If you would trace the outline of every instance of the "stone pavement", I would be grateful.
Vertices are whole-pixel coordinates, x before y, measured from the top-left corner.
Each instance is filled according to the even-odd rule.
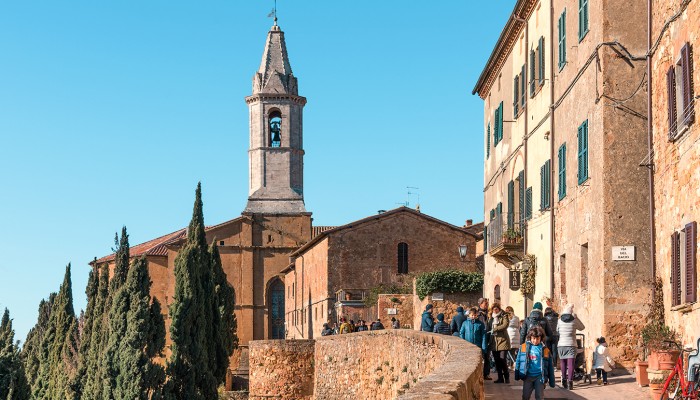
[[[556,371],[557,381],[557,386],[554,388],[547,387],[544,392],[544,398],[551,400],[565,399],[576,400],[584,399],[595,400],[614,400],[618,399],[631,400],[642,400],[651,399],[648,387],[641,388],[636,384],[634,375],[627,375],[609,376],[609,384],[606,386],[597,386],[594,379],[592,384],[587,383],[583,384],[582,381],[575,382],[573,391],[565,390],[559,386],[559,381],[560,374]],[[505,384],[494,384],[492,380],[484,382],[486,400],[496,400],[521,399],[522,391],[522,383],[512,379],[512,371],[511,373],[511,383],[507,385]],[[492,378],[496,379],[496,373],[491,373]],[[531,400],[535,398],[533,393]]]

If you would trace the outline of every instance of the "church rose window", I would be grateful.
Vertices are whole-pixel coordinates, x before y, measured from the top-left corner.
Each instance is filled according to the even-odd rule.
[[[272,111],[269,116],[269,137],[270,147],[281,147],[281,121],[282,123],[281,115],[279,111]]]

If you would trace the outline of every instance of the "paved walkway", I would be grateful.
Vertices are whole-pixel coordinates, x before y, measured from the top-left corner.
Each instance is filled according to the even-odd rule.
[[[634,375],[627,375],[609,376],[609,384],[606,386],[597,386],[594,379],[592,384],[587,383],[575,382],[573,391],[565,390],[559,386],[559,372],[556,372],[557,380],[557,384],[555,388],[550,388],[548,385],[544,393],[544,398],[551,400],[561,400],[565,399],[578,400],[582,399],[597,400],[606,400],[623,399],[627,400],[650,399],[650,394],[648,386],[641,388],[636,384]],[[522,383],[513,380],[511,371],[511,384],[494,384],[493,381],[485,381],[485,399],[499,400],[516,399],[521,399],[522,393]],[[496,374],[492,372],[491,376],[495,379]],[[534,400],[534,392],[531,399]]]

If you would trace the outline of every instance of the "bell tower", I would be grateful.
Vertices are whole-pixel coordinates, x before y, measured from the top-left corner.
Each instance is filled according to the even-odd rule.
[[[293,214],[306,213],[303,196],[303,108],[307,100],[298,94],[297,78],[293,75],[287,52],[284,35],[275,19],[275,23],[268,33],[260,67],[253,77],[252,95],[245,98],[249,108],[250,139],[249,150],[249,197],[244,213],[269,214]]]

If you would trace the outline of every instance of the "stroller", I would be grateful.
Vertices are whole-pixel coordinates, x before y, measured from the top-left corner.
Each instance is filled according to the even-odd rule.
[[[590,373],[587,373],[586,368],[587,364],[585,356],[585,334],[577,334],[576,339],[577,347],[575,360],[574,365],[574,370],[573,381],[580,381],[582,378],[584,383],[592,383],[592,378]]]

